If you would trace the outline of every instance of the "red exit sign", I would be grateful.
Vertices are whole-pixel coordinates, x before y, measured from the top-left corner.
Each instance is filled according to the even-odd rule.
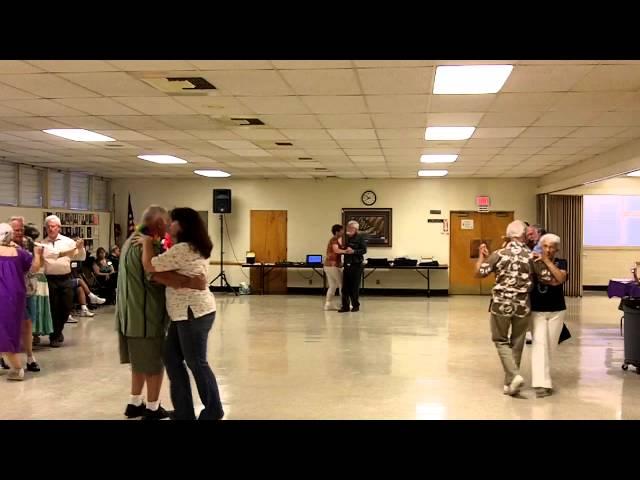
[[[477,196],[476,199],[476,206],[481,207],[486,207],[490,206],[490,197],[488,196]]]

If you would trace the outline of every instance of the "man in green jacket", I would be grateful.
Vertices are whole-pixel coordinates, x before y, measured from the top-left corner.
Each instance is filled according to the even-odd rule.
[[[133,242],[142,232],[155,238],[156,253],[160,253],[164,250],[161,242],[165,235],[169,219],[167,211],[160,206],[152,205],[145,210],[139,231],[126,240],[121,251],[117,289],[116,318],[119,341],[120,363],[131,363],[131,396],[124,414],[129,418],[142,417],[146,420],[164,419],[171,415],[160,404],[159,398],[164,372],[162,357],[166,332],[170,320],[165,307],[165,286],[203,290],[208,287],[205,276],[191,278],[172,272],[157,273],[150,275],[145,273],[141,260],[142,248]],[[142,391],[146,383],[147,389],[147,404],[143,400]]]

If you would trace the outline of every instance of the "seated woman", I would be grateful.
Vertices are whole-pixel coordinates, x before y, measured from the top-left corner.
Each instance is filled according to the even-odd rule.
[[[117,284],[117,274],[111,263],[107,258],[107,252],[103,247],[99,247],[96,252],[96,259],[92,266],[93,272],[99,285],[105,289],[108,296],[108,300],[112,301],[115,296],[115,291]]]
[[[551,359],[559,340],[563,326],[566,309],[563,286],[567,279],[567,261],[555,257],[560,245],[561,238],[553,234],[546,234],[539,239],[543,253],[533,261],[534,282],[530,295],[533,338],[532,353],[532,386],[535,390],[538,398],[552,395],[551,364]]]

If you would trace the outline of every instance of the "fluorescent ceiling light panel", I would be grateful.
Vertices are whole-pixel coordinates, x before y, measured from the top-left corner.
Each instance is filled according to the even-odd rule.
[[[420,158],[420,163],[452,163],[456,161],[459,155],[456,154],[423,154]]]
[[[476,128],[471,126],[459,127],[452,127],[427,127],[425,133],[425,140],[465,140],[470,138],[473,134]]]
[[[161,164],[183,164],[187,163],[187,161],[177,157],[169,155],[141,155],[137,158],[151,162]]]
[[[640,170],[636,170],[638,171],[634,171],[627,174],[627,176],[634,177],[640,177]]]
[[[42,132],[71,140],[83,142],[108,142],[115,141],[115,139],[98,133],[83,129],[47,129]]]
[[[437,66],[433,91],[434,94],[493,94],[498,92],[503,86],[513,69],[513,65],[469,65],[465,66]]]
[[[207,177],[216,178],[223,178],[230,177],[230,174],[226,172],[219,170],[194,170],[194,173],[198,175]]]
[[[442,177],[448,175],[448,170],[419,170],[418,172],[418,176],[421,177]]]

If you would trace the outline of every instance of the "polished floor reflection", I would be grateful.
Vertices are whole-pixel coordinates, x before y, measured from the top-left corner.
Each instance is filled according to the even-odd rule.
[[[549,398],[536,399],[533,390],[525,389],[519,399],[503,396],[501,367],[489,335],[487,297],[457,296],[436,298],[364,297],[360,313],[323,312],[320,296],[217,296],[218,314],[210,340],[210,360],[218,379],[228,419],[640,419],[640,377],[633,368],[622,372],[623,342],[619,329],[620,315],[616,302],[601,294],[590,294],[581,299],[569,299],[568,325],[574,337],[559,347],[552,374],[557,392]],[[128,367],[119,365],[112,307],[103,309],[92,319],[81,319],[79,325],[67,325],[65,347],[55,350],[42,347],[36,353],[43,370],[37,374],[28,373],[26,382],[8,383],[0,372],[0,419],[121,419],[128,398],[129,380]],[[526,348],[523,360],[525,380],[530,381],[530,347]],[[171,407],[166,383],[162,395],[163,405]]]

